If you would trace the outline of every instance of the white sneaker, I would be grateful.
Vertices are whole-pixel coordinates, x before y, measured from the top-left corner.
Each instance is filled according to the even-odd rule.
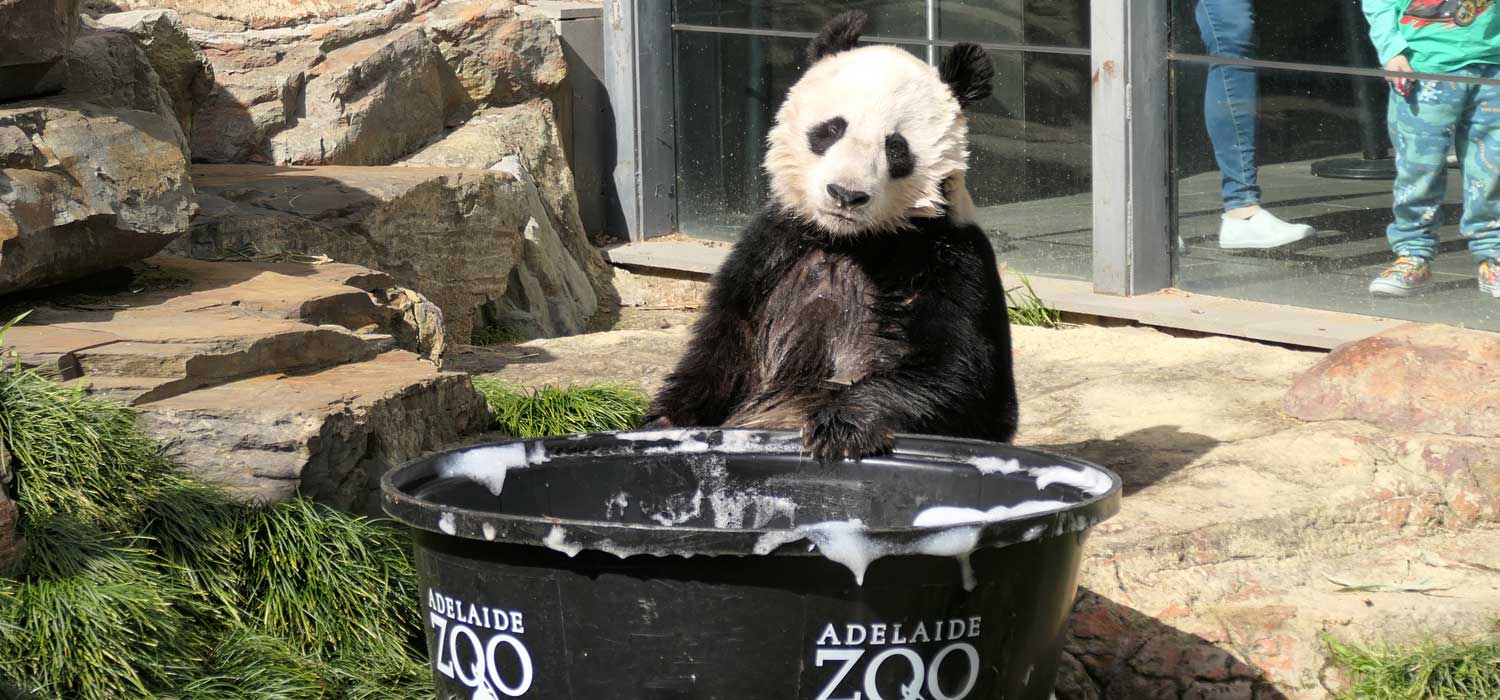
[[[1263,210],[1244,220],[1231,219],[1227,215],[1222,218],[1219,240],[1220,247],[1226,249],[1262,249],[1278,247],[1308,238],[1315,233],[1314,228],[1308,225],[1285,222],[1268,211]]]

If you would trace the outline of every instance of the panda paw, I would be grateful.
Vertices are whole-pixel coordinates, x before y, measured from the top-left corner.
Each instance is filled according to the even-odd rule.
[[[887,453],[893,448],[894,431],[865,416],[845,408],[826,408],[808,420],[802,431],[805,446],[812,457],[825,464],[844,459],[858,460],[863,457]]]
[[[640,422],[639,429],[652,429],[669,428],[674,427],[672,422],[666,415],[646,415]]]

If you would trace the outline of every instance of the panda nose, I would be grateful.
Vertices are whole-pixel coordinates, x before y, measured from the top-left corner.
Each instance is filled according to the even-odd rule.
[[[861,206],[867,203],[870,199],[870,195],[865,192],[848,190],[836,184],[828,184],[827,189],[830,196],[839,204],[841,208],[853,208]]]

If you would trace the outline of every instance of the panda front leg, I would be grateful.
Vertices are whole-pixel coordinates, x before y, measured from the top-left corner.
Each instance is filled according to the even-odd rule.
[[[892,449],[895,435],[902,432],[916,432],[959,404],[966,389],[962,373],[944,375],[938,368],[905,368],[863,379],[849,386],[809,416],[803,432],[805,446],[814,458],[824,463],[844,459],[854,459],[886,453]]]

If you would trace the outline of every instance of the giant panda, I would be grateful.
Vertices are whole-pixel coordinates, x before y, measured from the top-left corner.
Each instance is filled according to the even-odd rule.
[[[985,52],[975,44],[953,45],[939,69],[894,46],[856,45],[868,19],[863,13],[837,15],[816,35],[807,52],[812,66],[790,89],[770,131],[765,164],[773,200],[745,228],[713,281],[686,353],[654,399],[643,423],[653,426],[732,427],[800,430],[809,453],[818,460],[856,459],[890,450],[896,432],[1010,441],[1019,422],[1006,303],[992,246],[974,220],[974,208],[964,185],[968,132],[962,108],[990,95],[993,69]]]

